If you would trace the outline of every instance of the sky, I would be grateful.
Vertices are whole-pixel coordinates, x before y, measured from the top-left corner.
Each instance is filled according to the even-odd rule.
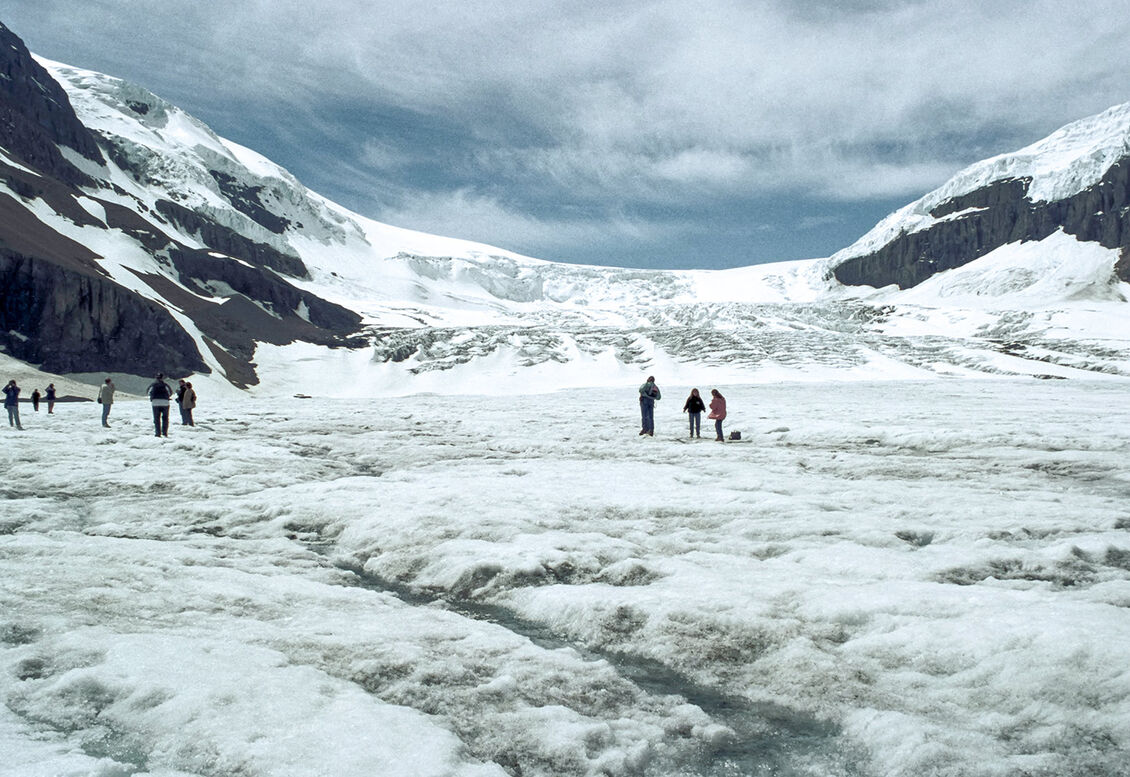
[[[830,255],[854,241],[888,213],[940,185],[966,165],[1037,141],[1064,124],[1130,100],[1130,19],[1123,0],[804,0],[629,0],[622,2],[367,0],[4,0],[0,17],[38,55],[134,81],[190,112],[223,136],[260,152],[292,172],[308,187],[365,216],[399,226],[487,243],[541,259],[632,267],[719,268]]]

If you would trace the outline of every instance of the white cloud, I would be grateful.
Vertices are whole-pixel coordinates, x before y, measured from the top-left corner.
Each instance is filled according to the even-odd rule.
[[[936,184],[975,157],[948,138],[1007,130],[1032,140],[1065,122],[1130,97],[1110,91],[1114,76],[1130,84],[1130,61],[1113,55],[1130,41],[1130,22],[1110,0],[1086,0],[1070,9],[1046,0],[1004,0],[990,5],[969,0],[948,3],[944,12],[935,4],[895,4],[803,18],[786,2],[680,2],[630,3],[613,15],[605,6],[536,2],[517,7],[510,3],[412,4],[408,10],[379,3],[370,26],[356,24],[368,4],[340,3],[339,24],[322,25],[318,36],[305,42],[303,61],[351,75],[340,83],[365,83],[371,98],[440,117],[495,150],[506,149],[507,133],[517,127],[537,140],[515,151],[510,162],[525,162],[517,172],[545,171],[563,185],[614,198],[638,189],[645,198],[659,186],[685,187],[695,194],[704,186],[723,194],[739,189],[834,191],[843,198],[912,193]],[[889,153],[892,143],[913,153]]]
[[[752,174],[750,158],[729,151],[698,148],[686,148],[659,159],[654,166],[654,173],[659,177],[679,184],[715,184],[720,181],[729,185],[748,180]]]
[[[402,147],[370,138],[362,143],[358,162],[377,171],[393,171],[404,167],[412,162],[413,157]]]
[[[513,248],[536,245],[566,261],[575,258],[568,253],[578,247],[608,243],[610,236],[640,243],[658,243],[673,233],[673,226],[617,214],[588,215],[571,218],[565,215],[551,218],[537,217],[526,211],[509,206],[492,197],[462,189],[454,191],[419,193],[407,197],[397,205],[383,208],[378,216],[381,220],[424,232],[465,238]]]

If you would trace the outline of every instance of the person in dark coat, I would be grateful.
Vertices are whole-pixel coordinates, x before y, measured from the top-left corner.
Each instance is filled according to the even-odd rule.
[[[31,398],[33,406],[33,410],[38,413],[39,407],[41,395],[38,389],[34,389],[31,395]]]
[[[170,403],[173,396],[173,392],[170,386],[165,382],[163,373],[158,373],[154,382],[148,387],[147,394],[151,402],[155,427],[155,437],[168,437],[169,413]]]
[[[19,414],[19,395],[21,390],[13,379],[4,387],[3,392],[5,396],[4,406],[8,413],[10,425],[22,430]]]
[[[654,436],[654,403],[662,397],[654,377],[649,376],[646,382],[639,388],[642,428],[639,435]]]
[[[181,425],[187,425],[187,420],[185,414],[183,403],[183,399],[186,391],[186,380],[180,379],[175,394],[175,401],[180,412],[181,420]]]
[[[700,431],[701,427],[701,415],[706,408],[697,388],[693,388],[684,406],[683,411],[689,413],[690,431],[690,437],[701,437]]]
[[[56,390],[52,382],[46,389],[46,397],[48,410],[48,414],[53,414],[53,410],[56,399]]]

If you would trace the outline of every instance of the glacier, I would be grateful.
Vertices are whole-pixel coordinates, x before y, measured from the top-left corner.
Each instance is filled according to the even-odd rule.
[[[1123,655],[1130,633],[1129,413],[1124,380],[936,379],[723,386],[741,443],[688,439],[682,399],[690,387],[663,382],[654,438],[637,437],[634,387],[488,396],[426,394],[379,399],[223,399],[202,395],[195,428],[174,426],[166,440],[153,438],[146,401],[116,403],[106,431],[93,404],[60,404],[52,416],[24,413],[26,430],[3,446],[0,618],[0,773],[16,775],[475,775],[853,775],[979,777],[1006,775],[1125,775],[1130,733],[1130,671]]]

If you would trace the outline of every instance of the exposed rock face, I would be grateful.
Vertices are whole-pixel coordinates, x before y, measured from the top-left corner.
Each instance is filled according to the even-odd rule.
[[[164,308],[115,283],[99,266],[96,255],[86,247],[50,229],[9,196],[0,194],[0,344],[8,354],[56,373],[108,371],[149,374],[154,367],[174,373],[209,372],[191,338],[179,327]],[[78,226],[94,226],[100,223],[74,201],[72,188],[59,181],[31,175],[0,164],[0,181],[5,181],[10,189],[44,202]]]
[[[196,344],[164,307],[113,282],[90,249],[52,230],[7,195],[0,193],[0,288],[5,289],[0,308],[0,344],[10,355],[59,373],[110,371],[147,375],[158,369],[173,375],[210,372]],[[33,176],[0,163],[0,181],[29,199],[41,200],[78,226],[112,229],[135,240],[178,280],[155,274],[135,274],[159,296],[193,319],[234,384],[246,386],[257,381],[251,362],[256,341],[284,344],[298,339],[325,345],[356,345],[347,338],[360,327],[360,316],[291,285],[275,270],[305,274],[303,263],[173,205],[168,211],[197,227],[197,233],[212,237],[215,248],[239,257],[239,261],[180,243],[125,206],[84,195],[103,209],[104,221],[95,218],[75,201],[79,193],[61,182]]]
[[[1121,252],[1119,261],[1115,264],[1115,273],[1119,279],[1126,282],[1130,282],[1130,248],[1123,248]]]
[[[308,270],[299,258],[284,254],[267,245],[255,242],[198,214],[191,210],[168,200],[159,200],[156,204],[157,211],[174,223],[190,233],[198,235],[201,241],[217,252],[241,258],[258,267],[266,267],[294,277],[308,278]]]
[[[159,368],[175,375],[210,371],[201,358],[193,341],[160,306],[96,274],[88,274],[0,249],[0,287],[5,290],[0,302],[0,339],[9,355],[55,373],[106,371],[145,375]]]
[[[1027,195],[1030,179],[1009,179],[995,182],[989,186],[940,204],[930,214],[936,218],[952,217],[921,231],[901,234],[874,253],[849,259],[834,268],[835,277],[844,284],[880,287],[895,284],[902,288],[913,287],[936,273],[964,265],[1008,243],[1041,240],[1061,229],[1081,240],[1097,242],[1105,247],[1123,249],[1115,271],[1122,280],[1130,282],[1130,159],[1123,159],[1109,169],[1099,183],[1067,199],[1048,202],[1034,202]]]
[[[178,248],[170,252],[175,266],[181,273],[181,284],[204,295],[211,294],[202,284],[219,281],[239,293],[284,317],[301,308],[305,310],[308,322],[312,327],[322,330],[320,334],[311,333],[311,340],[317,342],[329,341],[329,333],[355,330],[359,324],[359,317],[351,311],[323,300],[315,295],[298,289],[271,273],[212,255],[205,251]],[[268,337],[268,342],[288,342],[291,340]]]
[[[12,156],[44,174],[71,184],[88,183],[89,179],[64,158],[56,144],[69,147],[88,159],[101,163],[103,158],[93,135],[76,117],[66,93],[32,57],[21,39],[0,23],[0,143]]]
[[[277,234],[282,234],[290,223],[287,219],[278,216],[270,212],[263,204],[260,197],[262,187],[242,184],[232,176],[218,171],[213,170],[209,172],[230,203],[240,212],[267,229]]]

